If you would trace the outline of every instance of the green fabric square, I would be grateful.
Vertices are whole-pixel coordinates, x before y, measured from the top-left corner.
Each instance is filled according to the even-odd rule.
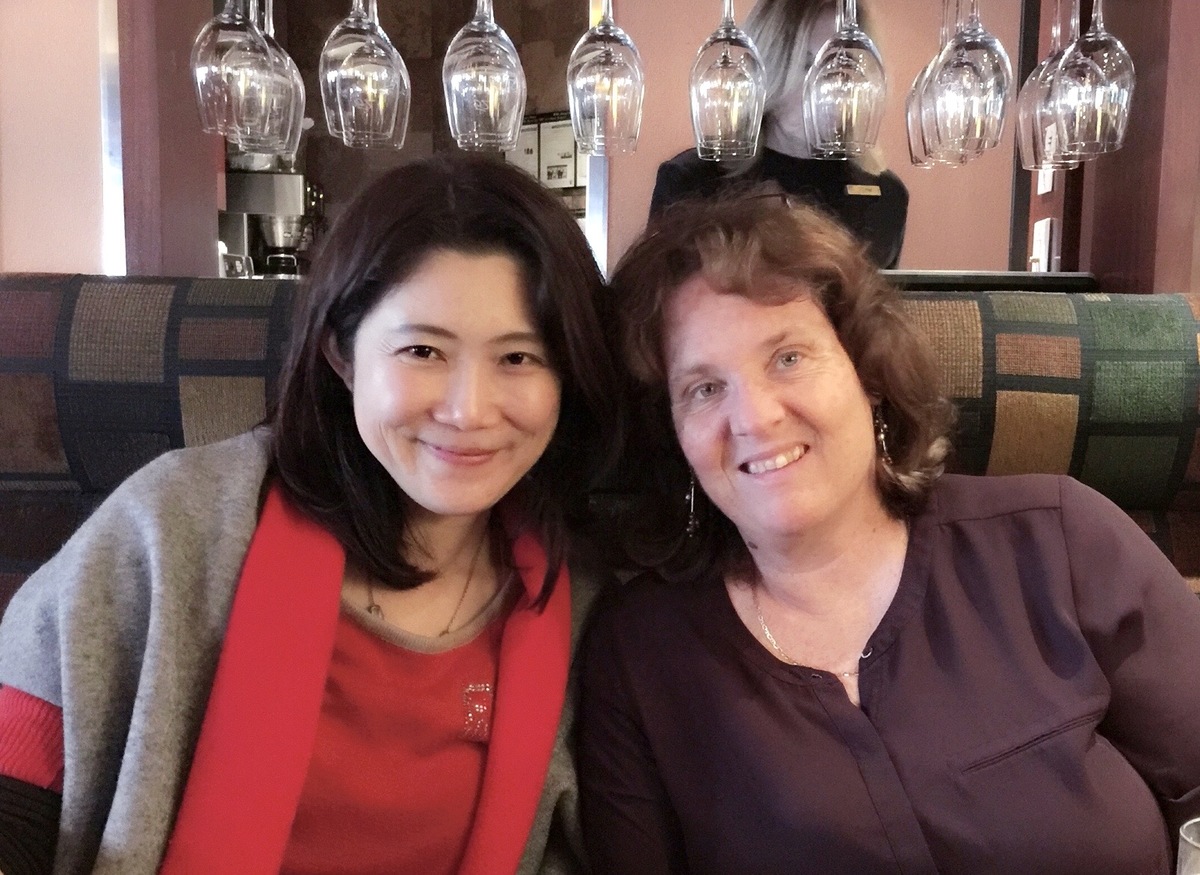
[[[1164,506],[1169,498],[1172,471],[1178,447],[1178,436],[1093,436],[1088,439],[1082,469],[1078,478],[1124,508],[1154,508]]]
[[[1073,303],[1067,295],[1054,293],[991,293],[990,298],[996,317],[1002,321],[1043,323],[1072,325],[1077,324],[1077,315]]]
[[[1120,300],[1113,300],[1089,309],[1093,324],[1097,349],[1119,351],[1160,352],[1176,357],[1192,344],[1195,333],[1195,323],[1189,310],[1172,297],[1152,295],[1136,296],[1130,295]]]
[[[1096,366],[1091,422],[1152,423],[1172,423],[1181,421],[1187,414],[1184,392],[1185,368],[1183,362],[1124,362],[1100,361]]]

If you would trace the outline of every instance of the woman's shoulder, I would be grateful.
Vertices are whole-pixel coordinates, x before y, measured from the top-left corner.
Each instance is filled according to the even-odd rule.
[[[1065,506],[1077,511],[1101,513],[1122,512],[1108,499],[1092,488],[1067,475],[1033,474],[990,476],[947,474],[938,479],[932,492],[929,510],[942,522],[961,521],[1013,515],[1042,509],[1062,510]]]
[[[245,487],[251,480],[256,491],[266,472],[268,460],[269,430],[258,428],[215,443],[169,451],[158,457],[131,475],[114,491],[113,496],[119,498],[133,492],[142,501],[164,491],[186,491],[199,488],[219,494],[231,487]]]

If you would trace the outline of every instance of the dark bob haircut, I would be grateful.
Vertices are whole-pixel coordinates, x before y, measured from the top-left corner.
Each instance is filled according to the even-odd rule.
[[[953,408],[940,392],[938,370],[927,343],[906,317],[899,294],[884,280],[852,234],[819,210],[761,190],[677,203],[654,221],[621,260],[612,280],[622,353],[639,390],[644,442],[630,445],[631,466],[658,483],[666,506],[647,516],[674,530],[644,533],[655,546],[653,561],[671,576],[692,576],[707,567],[745,568],[750,556],[733,523],[697,491],[697,514],[702,527],[699,538],[681,538],[688,469],[671,425],[665,356],[665,311],[679,287],[698,274],[719,290],[771,305],[809,295],[822,308],[854,366],[865,393],[879,406],[887,426],[891,465],[876,458],[875,482],[884,506],[896,518],[916,513],[924,504],[948,454]]]
[[[291,347],[281,376],[278,399],[267,421],[272,427],[270,470],[290,500],[305,514],[331,532],[344,547],[347,557],[386,585],[408,589],[433,577],[430,570],[417,567],[405,557],[406,509],[401,490],[364,444],[357,430],[350,392],[322,354],[322,340],[328,332],[344,356],[350,358],[356,330],[373,307],[436,251],[508,255],[521,266],[529,310],[562,387],[557,427],[544,455],[504,500],[507,520],[538,535],[550,560],[540,599],[546,599],[566,551],[568,524],[584,504],[591,481],[600,476],[614,439],[605,432],[616,420],[616,376],[597,312],[604,282],[580,228],[561,201],[526,173],[492,159],[460,153],[448,153],[391,170],[370,185],[349,205],[326,238],[300,291]]]

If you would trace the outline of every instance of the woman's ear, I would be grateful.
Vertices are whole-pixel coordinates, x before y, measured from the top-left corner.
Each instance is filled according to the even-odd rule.
[[[326,328],[321,341],[322,352],[330,366],[341,379],[349,391],[353,392],[353,369],[352,362],[348,362],[341,353],[335,336],[332,330]]]

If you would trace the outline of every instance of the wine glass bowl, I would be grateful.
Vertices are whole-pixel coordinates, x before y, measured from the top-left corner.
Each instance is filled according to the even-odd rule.
[[[405,140],[411,96],[411,81],[404,61],[379,24],[374,0],[367,6],[360,0],[354,0],[350,14],[334,27],[324,45],[319,62],[319,78],[327,130],[348,146],[360,148],[381,147],[401,148]]]
[[[1123,145],[1136,78],[1133,62],[1120,40],[1103,29],[1102,0],[1096,0],[1090,30],[1071,42],[1063,54],[1053,79],[1052,96],[1064,152],[1084,158],[1116,151]]]
[[[690,76],[690,101],[697,152],[701,159],[720,161],[752,158],[756,152],[765,101],[765,84],[762,60],[751,38],[734,24],[732,0],[724,0],[725,11],[721,24],[699,49]]]
[[[443,85],[448,121],[452,135],[460,148],[467,150],[511,150],[515,148],[523,119],[527,90],[525,75],[516,49],[510,38],[494,21],[491,0],[478,0],[475,17],[459,30],[448,47],[443,65]]]
[[[260,81],[259,88],[252,94],[245,95],[252,100],[235,99],[233,103],[233,118],[242,120],[234,125],[233,141],[245,152],[281,155],[287,163],[294,162],[301,137],[305,105],[305,91],[302,77],[294,61],[274,37],[273,0],[265,0],[262,7],[262,34],[272,56],[272,71]]]
[[[998,145],[1005,127],[1012,87],[1012,68],[1007,54],[999,40],[983,28],[978,13],[978,0],[972,0],[969,14],[965,23],[941,50],[925,86],[922,101],[927,114],[927,128],[938,144],[937,152],[946,159],[964,161]]]
[[[1079,160],[1065,151],[1058,131],[1052,101],[1054,76],[1063,55],[1062,49],[1056,49],[1035,67],[1022,87],[1017,100],[1017,141],[1022,167],[1029,170],[1058,169],[1072,169],[1079,166]]]
[[[337,105],[343,143],[349,147],[366,148],[380,146],[402,148],[405,139],[410,105],[411,84],[407,69],[400,55],[382,32],[377,31],[355,46],[341,63],[336,80]]]
[[[190,60],[201,123],[204,132],[236,137],[240,127],[242,135],[256,133],[245,126],[256,121],[255,104],[264,80],[273,75],[274,62],[271,50],[247,7],[247,0],[227,0],[225,8],[202,27],[193,43]]]
[[[568,95],[575,139],[582,154],[602,156],[635,151],[640,130],[644,89],[644,74],[640,55],[629,36],[615,24],[611,17],[611,0],[605,0],[605,10],[599,23],[583,35],[573,49],[567,67]]]
[[[877,143],[886,94],[886,78],[879,53],[872,40],[855,25],[846,24],[822,46],[806,75],[804,88],[806,132],[814,153],[820,156],[837,158],[863,154]]]

